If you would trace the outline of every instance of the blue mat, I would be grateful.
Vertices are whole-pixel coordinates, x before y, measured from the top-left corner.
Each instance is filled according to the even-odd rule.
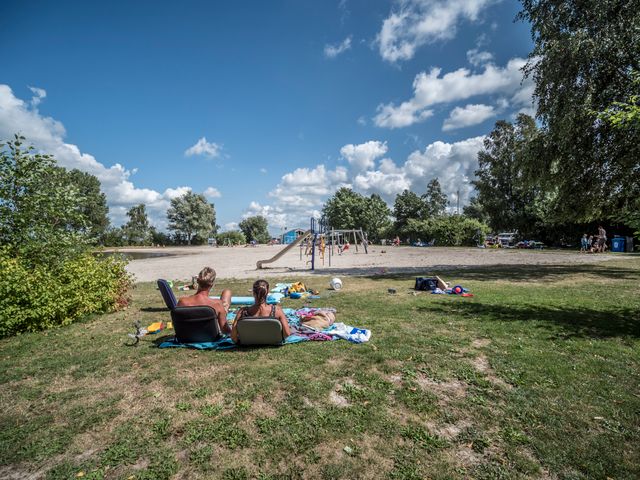
[[[166,340],[158,345],[159,348],[192,348],[202,350],[223,350],[232,349],[238,347],[229,336],[224,336],[213,342],[187,343],[180,343],[174,338]],[[284,308],[283,310],[288,319],[290,326],[298,326],[300,322],[299,318],[294,314],[295,310],[288,308]],[[291,335],[285,339],[284,345],[303,342],[310,340],[307,337],[295,335]],[[230,323],[235,317],[235,312],[228,312],[227,319]]]

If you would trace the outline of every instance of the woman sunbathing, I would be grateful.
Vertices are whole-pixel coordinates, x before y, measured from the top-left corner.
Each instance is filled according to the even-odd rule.
[[[254,304],[250,306],[239,309],[234,320],[231,332],[231,337],[235,343],[238,343],[238,338],[237,325],[243,318],[256,317],[267,317],[274,318],[280,321],[282,328],[284,338],[288,337],[291,333],[287,318],[281,307],[267,304],[267,298],[269,291],[269,284],[264,280],[258,280],[253,285]]]

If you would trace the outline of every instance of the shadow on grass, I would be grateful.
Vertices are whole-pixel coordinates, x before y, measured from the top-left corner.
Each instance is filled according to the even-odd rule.
[[[574,337],[591,338],[626,337],[640,338],[640,316],[637,310],[630,308],[621,308],[614,311],[603,311],[580,307],[572,308],[564,306],[560,308],[554,308],[542,305],[504,305],[463,302],[433,303],[428,306],[420,307],[419,311],[449,315],[453,314],[457,315],[477,317],[484,321],[511,322],[515,321],[529,323],[536,328],[547,328],[555,331],[559,326],[563,331],[552,336],[558,338],[570,338]]]
[[[461,279],[483,281],[507,280],[515,282],[519,281],[556,280],[564,276],[575,275],[591,275],[613,280],[640,280],[640,269],[593,264],[567,265],[538,265],[503,264],[499,265],[468,266],[435,265],[428,267],[369,267],[359,267],[327,270],[319,269],[311,273],[315,275],[344,275],[363,276],[374,279],[406,279],[413,275],[437,274],[454,276]],[[298,271],[309,273],[309,270],[291,270],[292,274]]]
[[[155,313],[160,312],[170,312],[170,309],[166,307],[143,307],[145,308],[140,308],[140,311],[145,312]]]

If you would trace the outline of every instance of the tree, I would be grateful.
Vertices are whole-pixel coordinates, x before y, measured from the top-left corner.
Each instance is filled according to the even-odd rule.
[[[364,196],[346,187],[342,187],[336,191],[334,195],[326,201],[323,207],[322,212],[328,224],[335,229],[358,229],[363,227],[363,213],[366,208],[367,200]]]
[[[268,243],[271,237],[268,231],[268,223],[266,218],[260,215],[248,217],[240,222],[239,227],[247,240],[254,240],[259,243]]]
[[[438,178],[434,178],[428,183],[426,192],[422,197],[425,207],[422,218],[426,218],[445,215],[446,211],[446,208],[448,204],[448,200],[446,195],[442,191]]]
[[[394,204],[393,214],[395,218],[394,230],[398,233],[405,227],[409,219],[418,219],[423,217],[423,213],[425,209],[425,205],[423,199],[415,193],[406,189],[403,192],[397,195]]]
[[[390,219],[391,211],[386,203],[378,194],[372,194],[366,201],[365,207],[362,211],[360,222],[361,227],[367,234],[370,241],[377,241],[386,236],[392,224]]]
[[[469,204],[463,207],[463,215],[464,215],[470,218],[475,219],[483,223],[488,223],[488,217],[483,207],[480,203],[477,196],[473,196],[470,200]]]
[[[176,233],[176,235],[185,235],[187,242],[190,246],[193,239],[197,235],[205,239],[217,231],[215,208],[213,204],[208,203],[203,194],[197,194],[189,191],[184,194],[171,200],[171,205],[167,212],[169,223],[168,228]]]
[[[68,172],[56,166],[55,160],[51,155],[33,153],[33,147],[24,147],[25,138],[17,135],[12,140],[0,145],[0,244],[7,247],[11,255],[21,257],[29,265],[57,265],[87,247],[86,237],[79,231],[85,227],[86,221],[81,212],[81,203],[83,198],[79,191],[69,180]]]
[[[127,245],[127,241],[126,234],[123,227],[110,227],[105,230],[102,239],[102,245],[109,247],[119,247]]]
[[[552,0],[522,0],[523,9],[518,17],[530,23],[534,46],[525,71],[534,81],[537,112],[544,133],[538,146],[537,155],[530,157],[525,172],[531,184],[542,185],[544,191],[554,193],[550,206],[557,221],[587,221],[616,216],[620,209],[635,203],[640,194],[640,130],[618,129],[611,123],[598,118],[599,114],[619,102],[625,102],[638,93],[633,74],[640,70],[640,36],[637,29],[640,24],[640,9],[637,2],[622,0],[588,0],[580,2],[563,2]]]
[[[82,201],[80,207],[80,212],[84,220],[73,227],[87,234],[92,241],[96,241],[101,239],[109,225],[108,212],[108,208],[105,195],[101,190],[101,185],[99,180],[95,176],[77,169],[74,169],[68,172],[69,181],[78,189],[79,193],[82,197]]]
[[[489,225],[496,231],[517,229],[524,234],[533,234],[539,226],[544,206],[544,197],[539,190],[523,180],[523,165],[529,161],[530,147],[535,140],[538,131],[533,118],[520,113],[515,124],[504,121],[496,122],[494,130],[485,138],[483,150],[478,153],[479,166],[475,173],[477,178],[473,183],[478,193],[476,205],[484,211],[488,218]]]
[[[150,226],[144,203],[130,208],[127,213],[129,220],[124,226],[123,228],[128,244],[133,245],[146,245],[150,244],[151,234]]]

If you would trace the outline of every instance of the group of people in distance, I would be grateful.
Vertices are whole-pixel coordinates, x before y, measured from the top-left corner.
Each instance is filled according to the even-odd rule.
[[[597,236],[589,235],[585,233],[581,239],[581,246],[580,253],[602,253],[606,251],[607,247],[607,240],[606,231],[601,224],[598,228],[598,232]]]
[[[254,282],[252,290],[255,304],[241,308],[237,311],[231,326],[227,321],[227,317],[231,304],[232,291],[226,288],[222,291],[219,300],[210,298],[210,293],[215,284],[216,272],[212,267],[205,267],[199,274],[196,281],[198,286],[195,295],[180,298],[177,306],[207,306],[212,308],[216,313],[220,330],[224,334],[229,334],[234,342],[238,343],[237,324],[245,318],[256,317],[270,317],[275,318],[281,322],[284,336],[288,337],[291,333],[287,318],[280,306],[266,304],[269,291],[269,284],[264,280],[258,280]]]

